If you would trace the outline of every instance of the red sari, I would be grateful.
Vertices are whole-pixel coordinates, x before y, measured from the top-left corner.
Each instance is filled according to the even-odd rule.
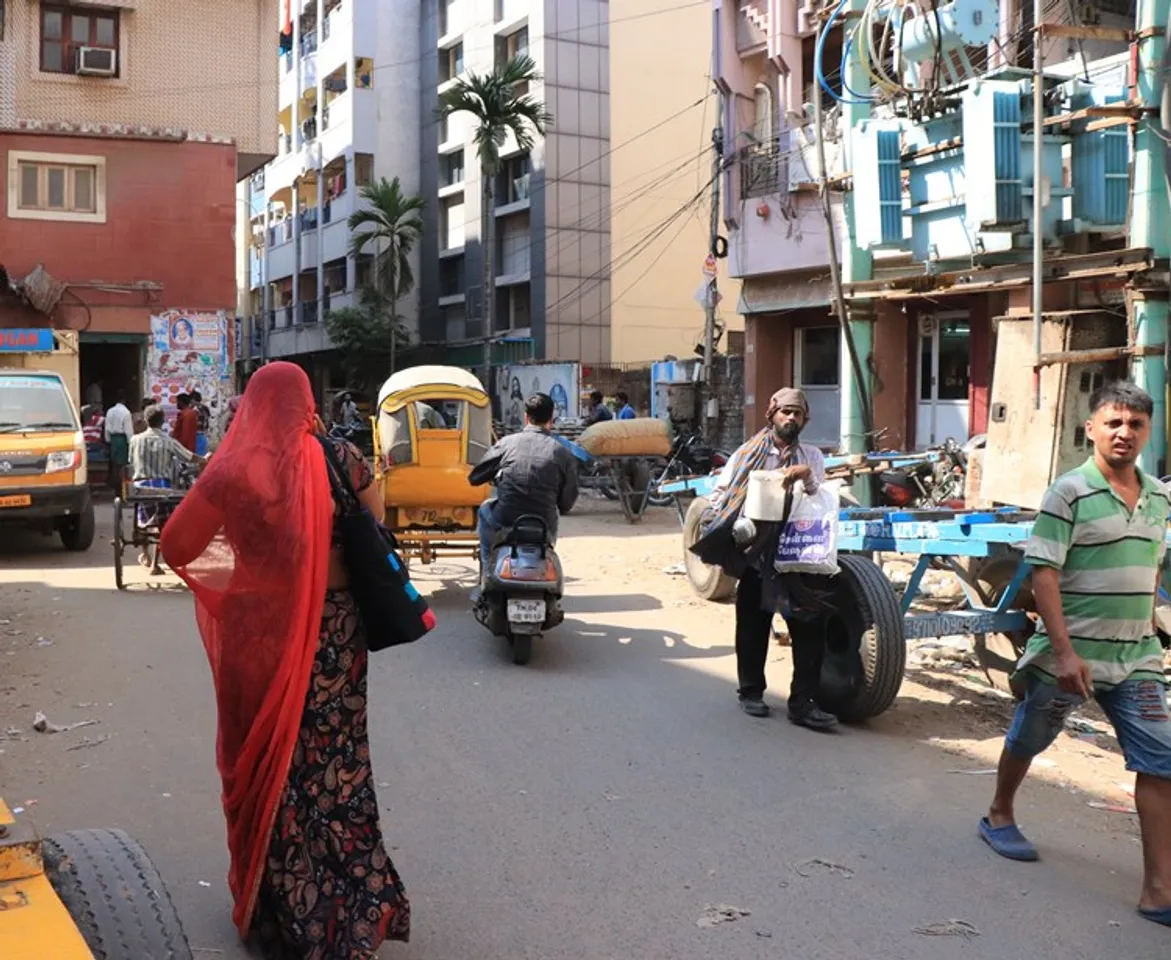
[[[270,363],[252,378],[232,428],[202,475],[167,524],[160,545],[166,561],[186,582],[195,596],[197,620],[211,667],[218,710],[217,764],[221,775],[230,857],[229,885],[234,899],[233,919],[243,939],[249,936],[279,801],[287,780],[319,639],[326,596],[333,504],[322,449],[314,433],[314,403],[307,375],[292,363]]]

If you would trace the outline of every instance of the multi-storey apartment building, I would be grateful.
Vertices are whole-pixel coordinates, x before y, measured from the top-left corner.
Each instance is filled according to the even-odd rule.
[[[611,338],[613,362],[636,363],[661,359],[668,354],[689,359],[702,339],[706,312],[695,296],[704,280],[702,267],[710,246],[710,182],[712,167],[712,130],[721,122],[711,76],[713,9],[705,4],[665,4],[658,0],[632,0],[612,6],[610,29],[610,68],[612,155],[611,241],[616,263],[611,284]],[[737,312],[739,282],[726,277],[726,258],[718,261],[720,300],[717,317],[729,332],[743,330],[743,319]],[[655,63],[653,81],[647,81],[647,31],[670,40],[670,55]],[[738,336],[725,336],[719,348],[727,349]]]
[[[266,161],[275,151],[276,86],[259,40],[277,19],[276,0],[97,0],[83,4],[5,0],[0,6],[0,264],[12,282],[19,283],[41,265],[53,282],[41,285],[42,296],[14,297],[0,289],[0,327],[50,326],[73,332],[80,345],[81,384],[125,389],[131,396],[143,386],[143,359],[153,316],[170,309],[235,312],[236,290],[232,236],[236,182]]]
[[[422,28],[422,190],[428,201],[420,278],[421,339],[425,342],[446,344],[447,361],[478,366],[484,355],[483,340],[490,337],[494,361],[528,357],[604,362],[610,358],[610,110],[607,18],[610,5],[601,0],[425,0]],[[527,154],[510,141],[503,150],[504,165],[494,184],[495,210],[494,250],[495,300],[492,331],[483,329],[482,185],[471,116],[457,115],[440,124],[432,120],[439,93],[469,71],[484,73],[519,53],[529,53],[544,76],[529,92],[545,102],[555,121]]]
[[[359,189],[379,177],[399,178],[405,194],[418,193],[420,109],[419,4],[397,0],[283,0],[280,19],[274,18],[263,42],[280,58],[276,70],[280,93],[271,119],[278,132],[278,156],[240,188],[238,199],[242,218],[248,220],[246,257],[239,262],[249,293],[243,300],[246,351],[252,358],[293,359],[305,366],[319,391],[342,385],[331,378],[331,352],[323,321],[327,311],[357,304],[357,290],[372,281],[372,256],[351,254],[348,217],[360,207]],[[418,325],[414,299],[407,297],[398,306],[408,329]]]

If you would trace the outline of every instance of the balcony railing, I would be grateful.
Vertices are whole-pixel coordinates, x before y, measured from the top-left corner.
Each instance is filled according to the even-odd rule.
[[[298,301],[296,305],[296,322],[300,324],[317,323],[318,308],[316,299]]]
[[[315,28],[301,36],[301,54],[303,58],[317,52],[318,46],[318,36]]]
[[[283,220],[269,227],[268,246],[274,247],[289,241],[292,235],[291,228],[291,220]]]
[[[778,193],[780,189],[781,153],[778,140],[773,139],[762,143],[754,144],[742,149],[740,153],[741,196],[745,198],[766,196]]]
[[[315,208],[312,208],[299,213],[301,231],[306,232],[316,230],[318,225],[317,212]]]

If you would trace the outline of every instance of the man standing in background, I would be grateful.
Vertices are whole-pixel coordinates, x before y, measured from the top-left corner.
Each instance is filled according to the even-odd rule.
[[[125,395],[123,391],[119,391],[116,396],[116,401],[106,414],[104,432],[105,439],[109,447],[109,471],[108,482],[112,490],[116,493],[121,491],[122,474],[125,467],[129,462],[129,442],[134,433],[133,418],[125,402]]]
[[[197,428],[195,453],[200,456],[206,455],[208,448],[208,437],[211,419],[210,409],[204,402],[199,390],[193,389],[190,394],[192,405],[197,417]]]
[[[176,399],[178,414],[173,431],[173,435],[176,440],[192,453],[196,453],[198,440],[198,415],[192,403],[191,397],[185,393],[180,393]]]

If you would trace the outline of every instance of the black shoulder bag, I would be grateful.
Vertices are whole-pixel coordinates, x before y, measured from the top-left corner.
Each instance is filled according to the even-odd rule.
[[[361,504],[344,464],[340,463],[331,444],[322,437],[321,441],[334,498],[342,507],[341,516],[335,516],[334,521],[343,550],[350,590],[365,628],[367,648],[373,651],[416,641],[436,626],[436,617],[411,582],[398,552],[396,538]]]

